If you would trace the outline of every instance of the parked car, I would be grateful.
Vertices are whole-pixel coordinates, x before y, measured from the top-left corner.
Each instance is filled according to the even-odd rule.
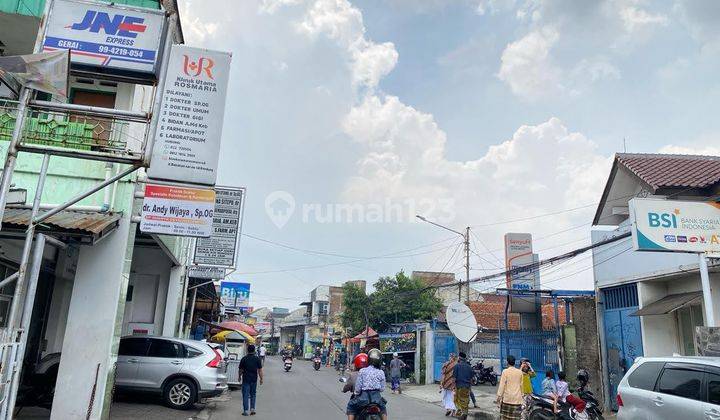
[[[220,395],[227,387],[226,365],[221,353],[208,344],[192,340],[165,337],[143,336],[127,336],[120,340],[115,378],[115,387],[117,391],[137,391],[160,394],[167,406],[178,409],[189,409],[200,399]],[[34,371],[31,389],[27,391],[25,401],[34,401],[36,405],[51,407],[60,359],[60,353],[53,353],[43,358]]]
[[[720,419],[720,358],[700,357],[654,357],[652,358],[638,358],[618,385],[617,401],[619,409],[617,416],[618,420],[707,419]]]

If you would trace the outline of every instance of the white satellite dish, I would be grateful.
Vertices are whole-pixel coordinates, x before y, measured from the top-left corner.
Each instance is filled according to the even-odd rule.
[[[446,314],[446,321],[450,330],[457,339],[463,342],[468,343],[474,339],[478,330],[477,321],[473,313],[468,306],[460,302],[453,302],[447,307]]]

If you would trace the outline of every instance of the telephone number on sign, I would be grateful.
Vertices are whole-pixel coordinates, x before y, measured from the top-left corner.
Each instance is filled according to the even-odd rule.
[[[144,58],[144,51],[135,49],[131,49],[119,47],[99,46],[99,52],[116,56],[123,56],[139,58]]]

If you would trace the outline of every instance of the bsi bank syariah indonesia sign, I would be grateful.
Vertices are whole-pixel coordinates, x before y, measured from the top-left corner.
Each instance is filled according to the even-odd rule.
[[[148,176],[152,178],[184,183],[207,185],[214,185],[216,181],[218,160],[231,58],[231,53],[194,48],[183,45],[173,45],[170,55],[158,118],[158,126]]]
[[[71,50],[71,63],[109,69],[149,73],[154,73],[156,69],[165,19],[163,11],[125,6],[116,6],[99,2],[68,0],[55,0],[49,15],[45,37],[43,41],[42,51]]]
[[[720,253],[720,203],[714,202],[699,202],[634,198],[629,203],[634,249],[641,251],[666,251],[708,253]]]

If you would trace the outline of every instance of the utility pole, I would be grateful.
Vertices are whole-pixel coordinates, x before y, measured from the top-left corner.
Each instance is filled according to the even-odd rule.
[[[470,226],[466,227],[465,242],[465,246],[466,262],[465,266],[466,270],[466,283],[467,281],[466,290],[466,302],[470,302]]]
[[[461,236],[464,242],[465,258],[466,280],[466,301],[470,300],[470,226],[466,227],[465,232],[460,232],[429,220],[420,215],[416,215],[416,218],[433,225],[457,234]],[[458,282],[458,301],[462,303],[462,296],[463,282],[461,278]]]

